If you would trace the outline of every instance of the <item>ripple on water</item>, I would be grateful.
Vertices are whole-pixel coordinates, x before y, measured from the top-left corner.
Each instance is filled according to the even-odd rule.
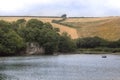
[[[53,56],[49,56],[25,57],[17,57],[1,58],[0,61],[0,80],[120,80],[120,73],[120,56],[118,55],[111,55],[107,54],[107,58],[104,59],[100,57],[103,55],[88,55],[82,54],[80,55],[65,55]]]

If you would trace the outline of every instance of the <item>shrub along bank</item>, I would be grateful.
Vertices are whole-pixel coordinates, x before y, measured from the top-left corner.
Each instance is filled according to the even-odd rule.
[[[27,43],[36,43],[40,46],[38,47],[43,47],[45,51],[44,55],[45,54],[53,54],[55,52],[70,52],[74,51],[76,46],[75,45],[74,41],[70,38],[70,36],[65,33],[64,33],[61,35],[60,36],[58,32],[59,30],[54,29],[50,23],[43,23],[42,21],[35,19],[31,19],[27,21],[24,19],[20,19],[18,20],[13,22],[9,22],[1,20],[0,21],[0,56],[20,55],[22,51],[22,55],[26,54],[26,52],[25,52],[27,48]]]

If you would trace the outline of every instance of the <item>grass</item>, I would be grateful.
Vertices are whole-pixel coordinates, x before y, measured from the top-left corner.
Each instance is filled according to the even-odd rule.
[[[95,26],[99,24],[103,23],[109,19],[105,19],[107,20],[98,20],[100,21],[96,20],[98,21],[86,22],[61,22],[60,24],[64,25],[75,28],[79,28],[85,26],[90,26],[90,27],[94,25]]]
[[[78,49],[79,52],[89,54],[95,53],[95,54],[99,53],[97,54],[102,53],[120,53],[120,48],[110,48],[102,47],[100,48],[82,48]]]
[[[86,37],[90,37],[97,36],[107,40],[114,41],[120,39],[120,17],[108,17],[106,18],[79,18],[73,19],[75,18],[69,19],[69,18],[65,21],[60,24],[62,24],[76,29],[79,37],[81,38]]]

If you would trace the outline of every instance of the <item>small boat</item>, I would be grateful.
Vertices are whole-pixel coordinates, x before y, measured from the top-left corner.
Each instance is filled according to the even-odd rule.
[[[107,56],[102,56],[102,58],[107,58]]]

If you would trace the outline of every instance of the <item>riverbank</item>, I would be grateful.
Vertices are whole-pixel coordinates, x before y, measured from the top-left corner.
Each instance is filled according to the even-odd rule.
[[[78,54],[79,53],[88,54],[120,54],[120,48],[80,48],[82,49],[77,49]]]
[[[22,56],[50,56],[54,55],[52,56],[65,55],[69,55],[73,54],[71,55],[76,54],[109,54],[120,55],[120,48],[81,48],[79,49],[75,50],[77,51],[64,53],[62,52],[56,52],[50,55],[44,54],[27,54],[13,55],[0,55],[0,57],[10,57],[19,56],[17,57]]]

